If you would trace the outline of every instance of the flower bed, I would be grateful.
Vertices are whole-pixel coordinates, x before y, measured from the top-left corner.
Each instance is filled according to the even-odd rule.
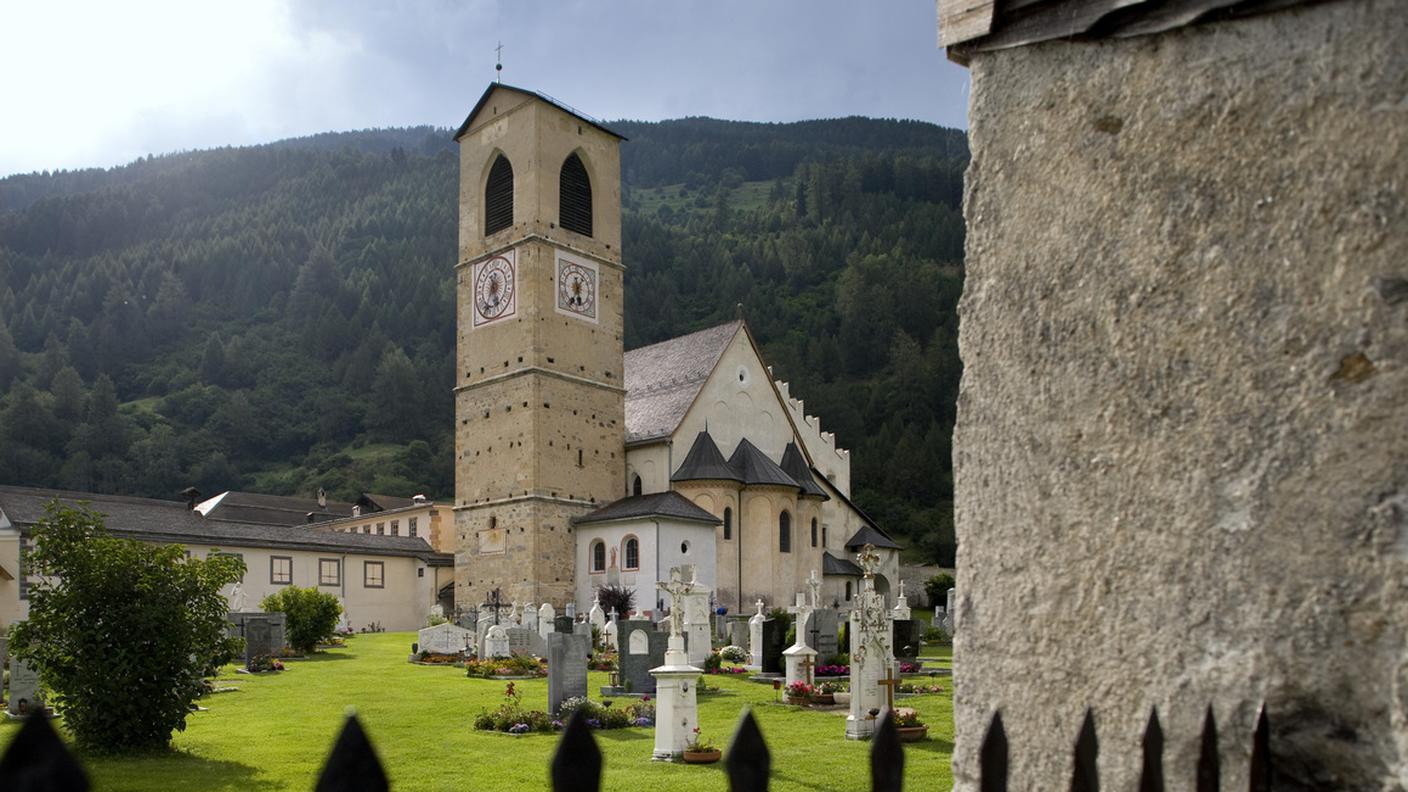
[[[815,677],[825,677],[848,676],[850,672],[849,665],[835,664],[825,664],[816,666],[813,672]],[[923,672],[921,664],[901,661],[899,667],[901,674],[910,674]]]
[[[428,665],[456,665],[464,661],[463,655],[459,654],[444,654],[434,653],[427,651],[421,651],[416,658],[415,662]]]
[[[583,710],[588,726],[597,729],[611,729],[654,726],[655,706],[648,696],[640,701],[616,708],[611,701],[597,703],[581,697],[569,699],[563,703],[558,716],[554,717],[543,711],[523,708],[520,693],[510,681],[505,688],[504,701],[496,710],[481,712],[474,720],[473,725],[476,730],[501,732],[509,734],[548,733],[561,730],[576,711]]]
[[[543,677],[547,675],[545,663],[538,658],[527,655],[484,659],[472,658],[464,662],[467,677],[488,679],[499,677]]]

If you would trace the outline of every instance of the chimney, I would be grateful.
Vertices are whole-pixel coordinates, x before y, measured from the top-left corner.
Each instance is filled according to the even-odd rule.
[[[355,517],[361,516],[362,512],[362,507],[359,505],[354,505],[352,508],[352,516]]]
[[[188,510],[194,510],[200,499],[201,494],[199,490],[193,487],[188,487],[179,493],[186,498]]]
[[[315,512],[308,512],[306,515],[306,522],[311,525],[315,520]]]
[[[421,505],[427,503],[427,497],[423,494],[415,494],[412,499],[414,504]]]

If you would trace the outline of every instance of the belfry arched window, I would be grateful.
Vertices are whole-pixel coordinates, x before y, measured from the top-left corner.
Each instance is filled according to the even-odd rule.
[[[489,235],[513,225],[513,170],[509,161],[503,154],[499,154],[491,167],[485,190],[485,236]]]
[[[589,175],[584,164],[577,154],[573,153],[566,158],[560,173],[560,227],[588,236],[592,236],[593,220],[592,193]]]
[[[636,496],[642,495],[643,491],[643,483],[640,475],[635,475],[633,481],[632,490],[632,494]]]
[[[725,507],[723,515],[723,540],[731,540],[732,536],[732,523],[733,513],[731,507]]]
[[[818,522],[816,518],[812,518],[811,525],[810,538],[812,547],[816,547],[818,543]]]
[[[789,553],[791,549],[791,517],[789,511],[783,510],[779,517],[779,551],[785,553]]]

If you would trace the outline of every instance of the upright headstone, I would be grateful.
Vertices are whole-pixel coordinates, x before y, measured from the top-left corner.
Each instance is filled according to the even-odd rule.
[[[598,631],[603,631],[606,624],[606,615],[600,604],[598,595],[594,599],[588,615],[588,620],[591,625],[597,628]]]
[[[649,672],[657,679],[655,740],[652,759],[670,760],[682,755],[685,747],[692,739],[697,720],[696,683],[703,670],[688,663],[683,632],[683,597],[695,589],[695,583],[685,581],[679,567],[671,570],[670,582],[656,585],[670,597],[670,634],[663,664]]]
[[[922,621],[911,619],[892,619],[893,630],[892,645],[895,657],[900,660],[911,662],[916,661],[920,650],[923,631]]]
[[[534,607],[531,602],[524,605],[521,622],[523,627],[536,631],[538,630],[539,618],[539,609]]]
[[[575,623],[573,618],[569,616],[564,615],[554,618],[554,632],[565,634],[570,634],[574,632],[573,624]]]
[[[510,654],[515,656],[522,655],[534,655],[541,656],[541,652],[535,651],[535,645],[542,644],[542,640],[536,631],[519,626],[513,626],[505,628]]]
[[[692,665],[700,665],[705,662],[712,650],[711,628],[709,606],[709,589],[690,580],[690,590],[682,595],[681,604],[683,611],[683,624],[686,641],[688,662]]]
[[[275,648],[273,643],[272,624],[270,619],[255,615],[249,615],[243,621],[243,636],[245,641],[244,662],[248,670],[256,658],[273,656]]]
[[[755,671],[761,671],[763,662],[763,646],[764,624],[767,619],[763,612],[764,604],[763,599],[757,599],[756,603],[757,612],[749,620],[749,644],[750,660],[749,669]]]
[[[486,619],[481,617],[476,624],[475,645],[479,658],[485,658],[491,656],[484,653],[487,649],[486,643],[488,631],[495,625],[492,619]]]
[[[10,690],[8,702],[8,711],[11,715],[20,716],[28,714],[43,706],[37,670],[24,661],[17,658],[11,658],[10,667]]]
[[[589,622],[583,621],[579,621],[572,624],[572,634],[581,635],[587,637],[590,647],[593,643],[592,638],[592,626]]]
[[[817,651],[807,644],[807,630],[813,610],[812,606],[807,602],[804,594],[798,593],[795,607],[789,609],[795,616],[794,644],[783,651],[785,668],[785,684],[789,686],[798,682],[813,684]]]
[[[729,623],[728,644],[748,650],[750,645],[749,626],[749,621],[748,617],[733,616],[729,618]]]
[[[456,625],[443,623],[438,625],[419,630],[417,640],[420,650],[441,655],[452,655],[472,652],[473,646],[474,634]]]
[[[511,657],[511,650],[506,628],[501,625],[491,625],[485,634],[484,644],[481,648],[480,657],[485,658]]]
[[[951,588],[947,590],[946,599],[946,605],[944,621],[942,626],[951,637],[954,633],[955,621],[955,588]]]
[[[618,657],[621,683],[634,694],[652,694],[656,692],[656,679],[650,674],[650,670],[664,663],[664,655],[667,648],[668,635],[657,631],[650,621],[642,619],[622,620],[618,624],[621,651]]]
[[[548,637],[548,712],[556,716],[564,700],[575,697],[587,697],[587,665],[591,650],[589,637],[578,634],[554,633]]]
[[[537,617],[539,634],[546,640],[548,635],[555,630],[555,621],[556,615],[554,607],[549,603],[543,603],[539,609]]]
[[[761,673],[781,675],[784,671],[783,660],[787,623],[780,619],[766,619],[762,625],[762,654],[760,666]]]
[[[603,630],[603,643],[606,648],[610,650],[616,650],[618,646],[617,636],[619,629],[619,620],[617,612],[614,610],[610,613],[608,621]]]
[[[575,601],[569,601],[565,604],[564,615],[568,618],[575,621],[577,613]]]
[[[906,620],[911,619],[911,610],[907,602],[907,598],[905,594],[905,582],[901,580],[898,587],[898,592],[895,605],[892,610],[892,618],[899,620]]]
[[[845,734],[848,739],[861,739],[873,736],[877,724],[890,706],[894,690],[892,684],[882,686],[882,682],[892,683],[894,665],[892,652],[890,616],[882,595],[874,590],[874,572],[880,561],[872,546],[867,544],[856,558],[864,573],[860,594],[851,613],[848,631],[851,636],[851,699]],[[873,709],[878,715],[870,714]]]
[[[840,652],[839,641],[839,619],[837,611],[831,608],[821,608],[812,614],[808,631],[809,644],[817,650],[819,661],[824,663],[832,658]]]

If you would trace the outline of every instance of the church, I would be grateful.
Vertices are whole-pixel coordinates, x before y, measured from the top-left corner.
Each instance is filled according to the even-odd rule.
[[[844,608],[859,591],[860,570],[851,559],[862,546],[872,544],[882,558],[875,584],[883,594],[898,577],[899,546],[850,500],[850,457],[765,363],[745,322],[738,320],[627,352],[623,348],[625,262],[621,248],[620,134],[543,94],[497,83],[488,88],[456,133],[460,156],[453,547],[436,547],[454,553],[455,603],[466,610],[499,592],[504,600],[588,606],[602,585],[633,588],[638,610],[659,612],[656,582],[667,579],[672,565],[692,564],[698,581],[714,590],[714,607],[750,614],[760,598],[768,608],[789,605],[813,573],[822,578],[824,601]]]

